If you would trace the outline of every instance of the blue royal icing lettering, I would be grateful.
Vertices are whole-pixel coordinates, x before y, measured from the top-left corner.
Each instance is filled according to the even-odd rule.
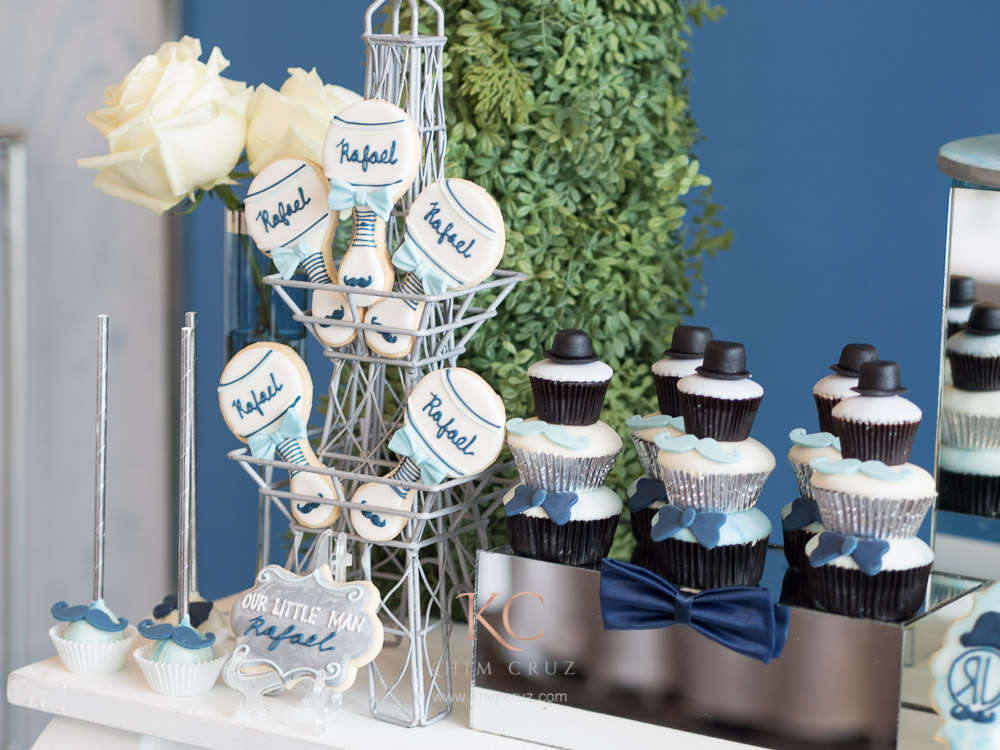
[[[265,228],[266,233],[280,225],[290,226],[290,222],[289,217],[302,210],[312,202],[312,198],[305,195],[304,190],[301,186],[298,189],[298,196],[293,203],[279,202],[278,209],[276,214],[271,214],[267,209],[263,209],[258,212],[256,218],[262,222]]]
[[[233,406],[242,420],[248,414],[255,413],[259,416],[263,416],[263,405],[276,397],[278,393],[284,389],[284,384],[279,384],[276,379],[275,374],[271,372],[270,377],[270,383],[265,390],[257,391],[251,391],[251,396],[245,404],[239,397],[233,401]]]
[[[353,151],[348,141],[343,137],[336,145],[340,147],[340,163],[360,163],[363,172],[367,172],[369,167],[385,164],[394,165],[398,163],[398,159],[395,155],[397,143],[395,138],[388,149],[378,150],[373,151],[370,145],[366,144],[362,153],[356,147]]]
[[[447,422],[442,422],[446,416],[441,409],[443,402],[440,396],[431,391],[431,398],[420,411],[427,413],[437,428],[437,436],[438,440],[445,438],[459,449],[461,453],[467,456],[472,456],[476,455],[475,451],[469,450],[479,437],[475,435],[470,437],[463,435],[456,429],[452,427],[455,421],[455,416],[450,417]]]
[[[321,639],[315,633],[303,638],[303,633],[298,631],[296,625],[289,625],[279,633],[276,625],[266,626],[266,619],[262,616],[257,616],[250,621],[250,626],[242,633],[245,637],[252,632],[256,635],[270,639],[271,643],[266,650],[273,651],[284,641],[293,646],[299,646],[307,648],[317,648],[320,652],[333,651],[336,647],[329,643],[338,635],[335,630]]]
[[[457,233],[453,231],[454,227],[453,222],[449,222],[446,226],[442,227],[443,221],[439,216],[441,209],[438,201],[433,201],[430,208],[423,218],[438,235],[438,244],[440,245],[446,242],[461,256],[465,258],[472,258],[471,250],[477,240],[473,239],[469,242],[457,239]]]

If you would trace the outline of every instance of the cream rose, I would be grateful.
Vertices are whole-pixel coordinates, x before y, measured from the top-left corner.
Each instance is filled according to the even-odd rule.
[[[216,46],[205,63],[200,62],[201,45],[198,39],[185,36],[178,42],[164,43],[155,54],[144,57],[120,83],[105,90],[105,108],[88,114],[86,119],[109,140],[109,155],[79,159],[78,166],[100,170],[94,184],[108,195],[121,198],[161,213],[193,195],[194,191],[232,182],[228,176],[238,162],[245,144],[247,127],[246,115],[252,90],[243,83],[224,78],[219,74],[230,65]]]
[[[250,102],[248,119],[247,152],[249,171],[255,174],[275,160],[290,157],[307,159],[317,163],[322,163],[321,148],[331,119],[345,107],[363,98],[359,94],[342,87],[323,83],[315,68],[308,73],[300,68],[288,68],[289,77],[277,92],[263,83],[258,86]]]

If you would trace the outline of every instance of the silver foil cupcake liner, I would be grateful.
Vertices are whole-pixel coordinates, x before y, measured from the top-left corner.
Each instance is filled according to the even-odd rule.
[[[633,435],[632,440],[637,452],[640,462],[647,477],[651,479],[660,480],[660,471],[657,459],[659,450],[655,443],[640,439]]]
[[[808,500],[813,500],[813,491],[811,481],[812,470],[808,464],[802,463],[789,458],[789,462],[793,470],[801,497]]]
[[[618,453],[604,456],[575,458],[526,451],[510,447],[522,482],[532,487],[553,491],[590,490],[602,486],[616,458]]]
[[[869,497],[830,491],[814,488],[814,498],[820,510],[823,524],[830,530],[853,536],[886,539],[916,536],[923,520],[935,500],[935,496],[902,500]]]
[[[941,444],[955,448],[983,451],[1000,451],[1000,417],[988,417],[943,409],[940,420],[941,436]]]
[[[660,466],[660,478],[664,484],[671,503],[682,508],[692,507],[696,510],[706,510],[728,512],[744,511],[754,506],[758,499],[764,484],[771,472],[765,472],[738,474],[722,474],[699,476],[685,472],[666,469]]]

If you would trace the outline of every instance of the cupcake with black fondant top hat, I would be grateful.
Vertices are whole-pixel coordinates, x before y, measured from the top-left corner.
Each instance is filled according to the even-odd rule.
[[[1000,391],[1000,306],[987,302],[981,302],[974,305],[965,327],[948,339],[946,349],[955,387],[965,391]]]
[[[950,337],[961,330],[969,320],[976,297],[976,284],[973,278],[961,275],[950,275],[949,280],[949,290],[946,314],[947,328],[947,336]]]
[[[662,359],[653,364],[652,368],[659,409],[662,414],[677,417],[680,413],[679,399],[677,393],[677,384],[680,379],[693,374],[702,363],[706,346],[712,338],[711,330],[705,327],[680,325],[675,328],[672,335],[671,346],[664,353]]]
[[[680,409],[687,433],[699,438],[710,438],[725,442],[741,441],[749,437],[752,425],[763,396],[763,387],[750,379],[750,373],[746,368],[746,354],[744,346],[739,343],[713,340],[706,345],[703,364],[697,367],[695,374],[683,378],[677,382]]]
[[[858,384],[859,368],[864,362],[877,360],[879,356],[875,347],[869,344],[859,343],[850,343],[843,348],[838,362],[830,367],[834,374],[824,377],[813,386],[813,394],[818,414],[820,431],[836,434],[836,428],[831,413],[834,407],[844,399],[858,396],[853,389]]]
[[[917,429],[923,416],[919,407],[901,396],[910,390],[902,387],[899,364],[891,361],[876,360],[863,363],[860,368],[858,385],[853,388],[860,396],[842,401],[832,411],[836,432],[840,438],[843,458],[856,458],[863,461],[876,460],[892,466],[904,464],[908,461]]]
[[[538,418],[548,423],[564,425],[591,425],[598,421],[605,397],[613,372],[611,367],[598,359],[592,348],[590,337],[583,331],[575,329],[565,329],[556,333],[551,349],[546,352],[547,358],[531,365],[528,372]]]

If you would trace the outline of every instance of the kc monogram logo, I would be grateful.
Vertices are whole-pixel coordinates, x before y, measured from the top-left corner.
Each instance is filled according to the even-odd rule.
[[[476,640],[474,633],[474,625],[478,622],[495,640],[506,648],[513,651],[524,651],[510,643],[484,618],[483,614],[501,594],[497,592],[489,592],[487,601],[475,612],[474,592],[468,592],[456,596],[456,598],[469,597],[468,635],[466,640]],[[504,630],[510,638],[521,641],[533,641],[541,638],[545,632],[543,627],[535,636],[523,636],[515,632],[510,622],[510,609],[514,602],[521,597],[533,597],[544,605],[544,597],[536,592],[524,591],[510,596],[504,604],[502,611],[502,621]]]

